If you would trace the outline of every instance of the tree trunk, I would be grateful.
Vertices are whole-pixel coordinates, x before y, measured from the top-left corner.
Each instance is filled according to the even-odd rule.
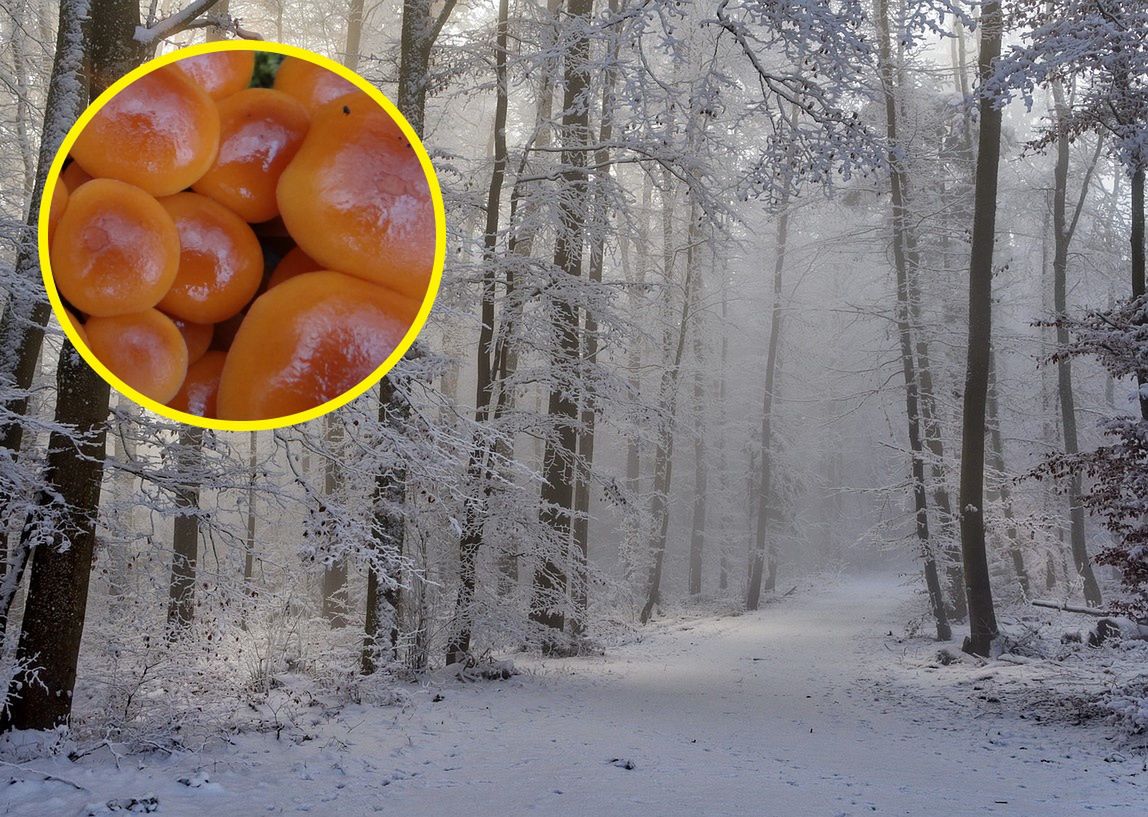
[[[246,498],[247,524],[245,546],[244,571],[244,586],[247,593],[252,593],[252,587],[255,548],[256,522],[255,489],[257,478],[257,432],[251,430],[249,440],[249,477]]]
[[[331,628],[341,628],[347,626],[348,620],[347,560],[345,554],[339,554],[333,561],[325,562],[321,585],[321,611]],[[342,442],[346,433],[337,414],[328,414],[324,419],[324,429],[326,456],[324,463],[324,494],[326,503],[330,506],[338,502],[337,494],[341,488],[342,478],[340,465],[343,455]],[[337,547],[337,543],[331,542],[332,546]]]
[[[423,136],[430,59],[433,45],[456,4],[456,0],[446,0],[438,15],[432,17],[430,0],[404,0],[401,30],[397,107],[417,134]],[[405,398],[395,387],[392,374],[380,381],[378,420],[381,425],[401,432],[409,419],[411,409]],[[376,509],[375,525],[386,530],[393,539],[396,566],[400,566],[405,546],[405,527],[401,515],[389,511]],[[394,497],[397,505],[405,498],[407,475],[405,467],[397,466],[376,476],[376,490],[383,496]],[[367,618],[374,618],[373,622],[365,622],[365,640],[369,646],[377,641],[379,620],[369,599]],[[386,593],[394,603],[396,622],[402,619],[400,585],[401,576],[394,576],[395,585]],[[380,512],[387,518],[379,519]]]
[[[575,616],[572,622],[572,633],[576,638],[584,632],[589,600],[589,538],[590,482],[594,461],[595,428],[599,409],[592,386],[588,383],[581,396],[580,421],[581,429],[577,438],[578,455],[575,466],[574,517],[573,528],[575,572],[572,590],[574,600]],[[609,179],[610,150],[605,146],[612,140],[618,53],[621,39],[616,30],[609,42],[602,94],[598,141],[600,147],[594,152],[594,201],[590,211],[594,223],[591,235],[588,277],[593,283],[602,283],[609,216],[605,189]],[[598,321],[592,311],[587,309],[584,322],[585,352],[584,358],[590,372],[598,365]],[[617,13],[619,0],[609,0],[610,13]]]
[[[694,347],[695,367],[693,389],[695,426],[694,433],[695,483],[689,559],[689,593],[696,596],[702,592],[703,561],[705,544],[707,487],[708,477],[706,457],[705,434],[706,429],[705,418],[706,393],[703,370],[703,348],[702,329],[699,325],[694,334]]]
[[[508,96],[506,60],[507,50],[508,0],[500,0],[499,5],[494,52],[496,84],[496,105],[493,126],[494,157],[487,197],[483,250],[483,272],[480,333],[477,348],[476,423],[481,424],[488,420],[494,375],[494,339],[496,280],[495,263],[500,222],[501,200],[507,160],[506,131]],[[459,558],[460,572],[451,637],[446,649],[446,662],[451,664],[461,660],[469,653],[473,624],[472,604],[476,588],[476,560],[482,543],[490,489],[490,442],[476,432],[467,469],[468,482],[475,494],[467,500],[464,511],[464,521],[459,542]]]
[[[999,498],[1005,516],[1007,528],[1006,532],[1009,553],[1017,579],[1025,598],[1031,598],[1031,584],[1026,568],[1015,521],[1010,488],[1007,474],[1003,438],[1000,422],[999,401],[997,386],[997,371],[995,350],[990,350],[989,383],[987,409],[990,449],[989,450],[989,468],[995,472],[994,479],[995,484],[986,489],[986,494],[990,500]]]
[[[22,289],[9,292],[0,320],[0,381],[11,396],[6,401],[0,414],[7,418],[20,418],[27,412],[29,390],[38,367],[44,331],[51,309],[42,289],[37,240],[40,203],[50,165],[66,133],[85,106],[87,85],[84,69],[84,24],[89,16],[87,0],[61,0],[56,47],[44,111],[44,119],[35,179],[27,214],[18,242],[14,279]],[[0,448],[13,463],[18,459],[23,440],[24,424],[18,419],[10,419],[0,423]],[[5,497],[0,503],[0,517],[8,519],[15,497]],[[97,29],[98,25],[94,23],[88,28]]]
[[[363,24],[364,0],[350,0],[348,13],[343,64],[352,71],[357,71],[360,58],[361,42]]]
[[[914,346],[916,354],[916,369],[924,444],[931,458],[930,472],[933,498],[940,524],[944,550],[946,583],[953,616],[958,620],[963,620],[967,614],[960,550],[955,528],[956,522],[947,485],[947,472],[941,426],[937,413],[928,344],[922,327],[920,286],[917,281],[920,268],[915,236],[908,225],[908,178],[905,169],[901,168],[905,206],[902,222],[908,263],[907,278],[911,331],[914,335]]]
[[[209,42],[221,41],[227,39],[227,30],[221,26],[211,25],[205,29],[205,39]],[[211,11],[213,15],[221,19],[227,19],[230,15],[230,5],[229,0],[218,0],[211,6]]]
[[[0,721],[0,731],[15,729],[49,730],[69,722],[91,570],[105,450],[108,386],[69,346],[62,351],[57,372],[58,402],[57,423],[66,422],[73,426],[71,434],[52,433],[46,473],[47,486],[40,498],[42,513],[30,515],[22,534],[22,546],[32,550],[31,574],[16,659],[19,670],[13,679],[8,693],[14,701]]]
[[[398,659],[399,626],[400,622],[401,563],[404,543],[404,518],[394,508],[403,502],[405,494],[404,480],[396,479],[389,469],[383,469],[376,477],[372,499],[373,513],[372,530],[375,560],[368,564],[365,625],[365,634],[361,660],[361,671],[365,676],[377,671],[384,643],[392,661]],[[390,404],[384,402],[379,412],[385,415]],[[384,416],[380,420],[385,425],[389,420]],[[380,578],[380,574],[387,577],[386,583]]]
[[[1145,170],[1142,165],[1134,170],[1131,181],[1132,211],[1131,234],[1131,285],[1133,298],[1141,298],[1145,293]],[[1148,372],[1138,373],[1137,381],[1140,388],[1139,401],[1142,419],[1148,420],[1148,376]]]
[[[177,470],[187,481],[177,486],[175,492],[176,515],[173,524],[173,542],[167,617],[167,636],[173,640],[187,629],[194,620],[196,579],[199,532],[199,484],[203,460],[203,429],[182,425],[178,433]]]
[[[565,564],[572,531],[574,460],[576,456],[577,405],[567,385],[556,381],[550,388],[547,414],[556,425],[557,434],[547,440],[543,456],[543,482],[539,520],[554,532],[553,545],[561,550],[544,558],[535,573],[531,619],[550,630],[541,643],[544,652],[561,651],[565,646],[565,602],[567,580]],[[562,185],[565,189],[558,199],[559,230],[555,240],[554,266],[570,277],[580,277],[587,215],[587,145],[589,133],[589,106],[586,98],[590,77],[589,31],[593,0],[569,0],[567,14],[571,36],[565,55],[565,83],[562,124]],[[554,369],[575,366],[580,356],[577,313],[570,301],[560,298],[554,306],[554,326],[558,336],[558,352],[551,364]]]
[[[646,544],[643,515],[640,509],[641,493],[642,436],[640,428],[636,427],[627,435],[626,488],[633,504],[627,519],[628,544],[623,571],[628,585],[631,581],[643,555],[640,547]],[[632,321],[640,322],[640,312],[646,302],[647,274],[651,259],[650,230],[653,184],[650,173],[642,173],[642,203],[636,230],[635,280],[631,284],[630,308]],[[642,391],[642,339],[636,338],[630,342],[628,360],[629,378],[634,400],[640,399]]]
[[[663,407],[663,416],[659,419],[655,451],[653,492],[651,498],[651,517],[656,527],[651,545],[653,561],[650,569],[646,601],[640,614],[640,623],[647,623],[660,599],[660,588],[668,534],[669,516],[668,502],[672,479],[674,428],[681,366],[689,325],[693,300],[693,263],[687,263],[684,287],[684,296],[674,356],[663,373],[661,380],[659,405]],[[672,292],[667,279],[667,293]]]
[[[45,489],[40,496],[41,512],[30,515],[23,529],[21,547],[34,548],[32,571],[16,659],[21,669],[12,680],[9,693],[15,700],[0,721],[0,729],[49,729],[68,723],[85,616],[104,463],[110,387],[71,347],[64,347],[57,366],[56,430],[50,435]],[[140,62],[144,52],[132,38],[139,21],[139,5],[133,0],[92,0],[86,34],[91,94],[96,95]],[[81,6],[66,4],[70,13],[82,13]],[[74,21],[70,20],[60,30],[74,32]],[[74,39],[68,41],[68,49],[79,48]]]
[[[724,511],[729,508],[728,499],[730,490],[729,479],[729,464],[727,460],[726,426],[727,420],[727,379],[729,344],[728,318],[729,286],[728,271],[723,264],[720,283],[721,291],[721,301],[720,305],[721,325],[718,400],[719,415],[717,440],[718,448],[716,459],[719,470],[719,495],[721,499],[718,506],[718,512],[721,519],[720,530],[721,547],[718,584],[720,592],[728,589],[729,563],[729,525]],[[715,274],[717,271],[717,236],[712,237],[712,258]]]
[[[755,545],[751,562],[746,601],[746,610],[755,610],[759,608],[767,550],[767,536],[769,509],[771,498],[772,443],[772,410],[782,318],[781,298],[789,229],[788,184],[782,197],[777,225],[770,335],[767,348],[760,445],[760,477],[757,489],[757,511]],[[772,545],[770,549],[771,563],[775,561]],[[771,565],[771,573],[775,574],[775,568]]]
[[[890,43],[888,1],[877,0],[880,69],[882,78],[889,155],[892,211],[893,249],[897,286],[897,323],[901,354],[913,485],[915,527],[923,558],[926,585],[935,622],[938,640],[948,641],[952,635],[948,621],[933,548],[930,540],[923,446],[922,442],[919,386],[912,334],[909,274],[907,255],[909,248],[907,210],[904,192],[904,173],[899,156],[898,117]]]
[[[1054,307],[1058,320],[1056,335],[1058,349],[1065,349],[1069,342],[1068,328],[1058,322],[1067,315],[1067,270],[1069,249],[1075,225],[1069,226],[1066,210],[1067,189],[1070,155],[1070,143],[1066,119],[1068,113],[1061,86],[1054,82],[1053,91],[1056,106],[1057,128],[1057,157],[1054,174],[1053,213],[1054,254],[1053,261],[1054,283]],[[1085,602],[1091,606],[1101,606],[1102,600],[1087,551],[1084,508],[1082,502],[1082,478],[1077,472],[1070,477],[1069,497],[1070,503],[1070,545],[1076,569],[1082,580]],[[1066,354],[1057,359],[1058,392],[1065,453],[1074,456],[1079,450],[1071,360]]]
[[[989,357],[992,329],[992,279],[1002,112],[984,90],[1001,49],[1002,20],[999,0],[989,0],[982,7],[978,65],[981,94],[979,105],[980,123],[975,181],[974,218],[970,258],[968,347],[963,405],[962,448],[959,503],[962,550],[971,634],[963,646],[966,651],[986,657],[998,632],[993,603],[984,525],[984,486],[985,420]]]
[[[401,28],[400,59],[398,81],[397,106],[414,130],[421,136],[423,132],[426,102],[429,86],[429,65],[433,46],[458,0],[446,0],[438,15],[432,14],[432,0],[403,0],[403,12]]]

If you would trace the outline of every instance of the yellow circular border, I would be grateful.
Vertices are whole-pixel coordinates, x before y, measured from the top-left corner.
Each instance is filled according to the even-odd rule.
[[[350,402],[378,383],[410,348],[425,325],[440,287],[446,252],[445,209],[442,194],[433,165],[418,135],[391,101],[368,81],[344,66],[322,55],[291,45],[265,41],[232,40],[199,44],[179,49],[144,63],[115,82],[83,112],[65,137],[50,167],[41,202],[38,229],[38,244],[43,279],[49,300],[66,335],[88,364],[114,388],[149,410],[166,418],[202,428],[230,431],[255,431],[272,430],[315,419]],[[388,358],[366,378],[338,397],[306,411],[267,420],[215,420],[175,410],[146,396],[124,383],[96,358],[81,340],[71,321],[66,319],[63,305],[51,273],[48,234],[50,206],[63,165],[81,131],[113,97],[137,79],[157,69],[188,57],[226,51],[263,51],[304,60],[334,72],[366,93],[395,120],[415,151],[427,180],[434,210],[436,237],[435,257],[428,289],[414,321],[402,340]]]

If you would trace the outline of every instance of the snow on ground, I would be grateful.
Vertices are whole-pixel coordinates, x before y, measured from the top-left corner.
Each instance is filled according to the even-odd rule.
[[[268,734],[240,735],[195,754],[113,756],[104,748],[75,762],[59,757],[0,765],[11,783],[0,790],[0,811],[20,817],[49,817],[112,813],[108,802],[171,817],[277,814],[358,815],[690,815],[1017,815],[1144,814],[1148,777],[1142,757],[1115,745],[1114,729],[1098,718],[1077,718],[1032,685],[1034,664],[961,660],[948,666],[936,662],[937,644],[900,638],[914,591],[889,578],[852,579],[778,600],[754,614],[710,618],[670,617],[653,626],[640,642],[611,649],[605,657],[527,661],[520,676],[501,682],[434,681],[410,688],[404,706],[317,708],[311,723]]]

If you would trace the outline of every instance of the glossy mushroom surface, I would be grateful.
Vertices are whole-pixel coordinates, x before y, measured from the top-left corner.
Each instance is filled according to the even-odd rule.
[[[335,73],[321,66],[297,58],[287,57],[281,63],[275,77],[274,88],[297,99],[309,113],[314,113],[326,104],[349,94],[358,94],[367,98],[363,92],[352,83]]]
[[[221,125],[220,147],[215,161],[193,187],[195,191],[212,197],[238,214],[248,222],[265,222],[279,215],[276,191],[280,176],[299,150],[307,133],[310,119],[304,107],[291,96],[271,89],[251,88],[237,93],[218,103]]]
[[[78,310],[88,315],[107,316],[136,312],[155,306],[172,286],[180,260],[180,240],[174,221],[156,199],[141,189],[114,179],[95,179],[83,185],[72,194],[55,230],[51,244],[51,265],[56,285],[62,296]]]
[[[250,85],[255,65],[255,52],[246,50],[236,50],[197,55],[181,59],[172,65],[182,72],[215,100],[222,100],[246,88]]]
[[[220,131],[219,114],[214,102],[202,89],[176,68],[169,66],[144,75],[119,92],[107,102],[81,132],[72,148],[72,154],[83,170],[97,178],[113,178],[133,184],[156,196],[171,195],[193,185],[213,163],[218,148]]]
[[[250,308],[231,345],[221,380],[218,405],[220,419],[251,420],[280,417],[311,409],[348,391],[377,369],[402,341],[417,311],[417,303],[384,288],[338,272],[320,271],[300,275],[262,294]]]
[[[182,193],[159,200],[173,220],[179,233],[180,249],[179,268],[171,287],[159,303],[159,308],[166,313],[184,320],[204,324],[221,322],[239,313],[254,296],[262,280],[263,264],[262,249],[250,226],[235,214],[212,199],[195,193]]]
[[[166,403],[175,397],[185,379],[188,367],[187,349],[181,334],[171,319],[153,308],[130,314],[99,318],[90,318],[85,325],[88,346],[92,353],[114,374],[132,388],[160,403]]]
[[[226,356],[224,352],[210,351],[197,361],[189,365],[185,379],[176,395],[168,404],[171,408],[201,417],[211,418],[217,415],[216,403],[220,379]]]
[[[300,247],[326,269],[338,270],[393,289],[413,298],[421,298],[428,288],[435,252],[435,220],[427,179],[413,149],[391,117],[368,98],[365,104],[349,100],[337,101],[316,114],[303,146],[281,177],[278,188],[278,200],[282,219]]]

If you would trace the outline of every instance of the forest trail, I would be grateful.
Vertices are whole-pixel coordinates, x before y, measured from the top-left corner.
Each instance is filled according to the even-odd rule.
[[[524,674],[506,682],[434,683],[415,688],[403,707],[347,706],[332,717],[303,725],[311,740],[248,734],[197,755],[127,757],[117,769],[100,753],[74,764],[62,759],[27,764],[84,787],[85,792],[9,769],[19,782],[0,794],[4,811],[22,817],[87,814],[86,804],[156,794],[162,815],[227,817],[260,814],[373,815],[690,815],[1017,815],[1142,814],[1144,802],[1136,775],[1102,762],[1106,749],[1094,730],[1018,719],[1015,713],[964,712],[928,691],[898,659],[903,647],[885,634],[902,632],[910,590],[893,578],[866,578],[801,592],[750,614],[713,618],[670,617],[655,625],[641,642],[612,649],[606,657],[527,661]],[[189,776],[198,788],[176,782]]]

